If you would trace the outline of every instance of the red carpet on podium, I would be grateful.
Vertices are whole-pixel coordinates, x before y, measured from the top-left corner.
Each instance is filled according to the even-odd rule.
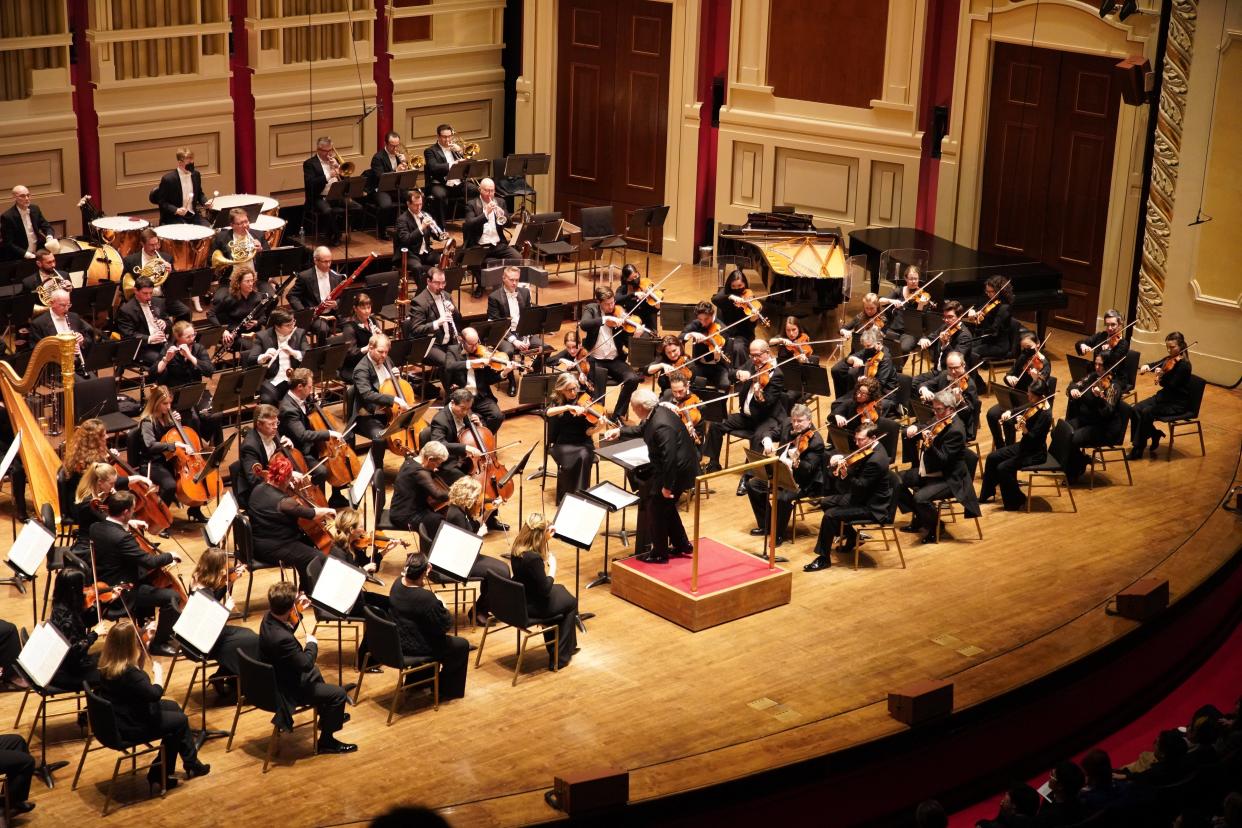
[[[767,561],[707,538],[701,538],[699,542],[699,574],[697,595],[701,596],[727,589],[764,577],[770,573]],[[623,561],[624,565],[685,593],[691,593],[692,558],[688,557],[674,557],[666,564],[649,564],[632,557]]]

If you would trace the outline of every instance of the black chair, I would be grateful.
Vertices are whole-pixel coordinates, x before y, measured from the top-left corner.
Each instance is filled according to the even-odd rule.
[[[432,568],[429,577],[431,588],[440,596],[445,590],[437,590],[436,587],[452,587],[452,611],[454,623],[454,634],[458,634],[458,617],[461,607],[469,602],[470,606],[477,603],[479,588],[482,579],[467,579],[464,583],[450,577]],[[420,525],[418,529],[419,549],[422,554],[429,556],[434,539],[425,527]],[[478,624],[472,613],[470,616],[472,624]]]
[[[108,435],[128,431],[137,432],[137,421],[120,412],[117,401],[117,382],[114,376],[89,379],[77,379],[74,384],[74,396],[75,418],[79,422],[92,416],[104,422]]]
[[[282,701],[272,665],[253,659],[243,651],[239,651],[240,674],[238,684],[238,696],[233,722],[225,752],[231,752],[239,718],[242,714],[258,710],[275,714]],[[317,753],[318,735],[318,721],[317,710],[313,705],[303,704],[294,706],[293,716],[311,711],[312,739],[314,747],[313,753]],[[273,724],[266,751],[263,772],[267,772],[274,752],[279,748],[279,739],[282,729],[279,724]],[[300,725],[294,724],[289,733]]]
[[[1008,332],[1008,352],[1009,356],[993,358],[985,357],[981,359],[987,366],[989,383],[996,381],[996,369],[1005,366],[1013,367],[1016,363],[1017,348],[1022,330],[1022,323],[1016,318],[1011,317]]]
[[[183,700],[181,704],[183,711],[188,710],[188,705],[197,683],[200,693],[200,734],[203,741],[213,736],[226,735],[221,731],[209,731],[207,725],[207,692],[209,669],[214,666],[219,670],[219,664],[210,654],[199,652],[182,641],[174,656],[165,681],[166,686],[171,684],[171,679],[178,661],[182,659],[192,662],[195,666]],[[222,675],[221,678],[236,678],[236,676]]]
[[[335,627],[338,647],[338,684],[343,685],[343,633],[346,628],[350,629],[354,640],[355,653],[357,653],[360,645],[360,635],[359,626],[365,623],[365,617],[347,614],[343,615],[329,608],[316,604],[314,608],[315,614],[315,621],[310,634],[315,635],[320,626]]]
[[[122,738],[119,732],[113,707],[110,702],[94,693],[84,684],[81,692],[85,697],[89,729],[84,748],[71,787],[76,790],[87,755],[94,750],[109,749],[121,754],[116,760],[103,807],[101,816],[107,816],[121,764],[127,760],[131,762],[131,769],[126,775],[132,775],[138,772],[137,760],[141,757],[154,753],[162,755],[160,743],[127,740]],[[168,788],[167,763],[160,761],[161,775],[160,797],[163,798]],[[92,749],[92,741],[99,743]]]
[[[551,669],[555,671],[559,662],[559,627],[560,615],[544,618],[530,617],[527,608],[524,584],[489,572],[487,576],[487,588],[491,615],[484,624],[484,633],[479,645],[475,667],[479,666],[488,636],[491,631],[512,628],[517,632],[517,653],[512,686],[516,686],[527,645],[533,636],[551,631],[553,635],[554,649]]]
[[[53,685],[39,686],[29,675],[25,675],[29,686],[25,689],[14,724],[15,730],[19,727],[26,705],[32,694],[39,696],[39,703],[29,732],[26,738],[27,744],[32,746],[35,733],[39,731],[40,741],[40,761],[37,771],[51,788],[51,775],[54,771],[66,766],[69,762],[59,761],[48,764],[46,757],[46,730],[48,715],[48,706],[52,704],[73,701],[75,705],[75,710],[51,715],[63,716],[80,713],[84,699],[82,691],[67,687],[60,687]],[[29,637],[26,629],[23,627],[19,629],[19,639],[21,646],[25,646]]]
[[[248,582],[242,616],[243,620],[249,617],[251,596],[255,571],[264,569],[279,568],[282,581],[287,580],[284,565],[259,561],[254,557],[253,538],[248,516],[239,513],[235,517],[232,525],[235,548],[235,557],[238,562],[246,565]],[[294,578],[296,583],[297,573],[294,569]]]
[[[364,609],[366,636],[369,648],[360,669],[354,700],[355,705],[360,696],[363,679],[372,663],[397,670],[396,684],[387,719],[387,726],[391,724],[403,691],[428,684],[432,684],[434,709],[439,710],[439,662],[429,657],[407,656],[403,654],[397,624],[380,616],[374,609],[368,607]],[[407,684],[405,680],[407,676],[430,670],[430,676]]]
[[[1153,421],[1167,424],[1169,428],[1166,460],[1171,460],[1172,456],[1175,437],[1179,434],[1197,433],[1202,456],[1206,455],[1205,446],[1201,422],[1199,418],[1206,382],[1203,378],[1192,375],[1189,382],[1190,404],[1190,410],[1187,414],[1169,417],[1155,417]]]
[[[579,215],[582,232],[583,246],[592,251],[601,254],[606,250],[609,255],[609,266],[611,267],[611,256],[618,250],[622,251],[624,265],[624,251],[628,248],[623,236],[616,233],[614,219],[614,209],[612,205],[604,206],[582,208]]]
[[[1032,489],[1054,487],[1059,498],[1063,486],[1070,499],[1074,513],[1077,509],[1072,490],[1069,484],[1066,470],[1069,466],[1071,456],[1074,450],[1072,443],[1073,428],[1063,419],[1058,420],[1052,431],[1051,440],[1046,459],[1043,463],[1023,467],[1019,469],[1019,474],[1025,474],[1026,498],[1026,511],[1030,513]],[[1052,481],[1047,483],[1037,483],[1036,479],[1046,479]]]
[[[935,539],[938,543],[940,539],[940,529],[946,518],[951,522],[955,523],[958,516],[965,518],[964,509],[956,498],[951,496],[935,501],[937,516],[935,531]],[[972,484],[979,464],[977,454],[973,451],[966,449],[965,458]],[[983,539],[981,524],[979,517],[973,518],[979,540]]]

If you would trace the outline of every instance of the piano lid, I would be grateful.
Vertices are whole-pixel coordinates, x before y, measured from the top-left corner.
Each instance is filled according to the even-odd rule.
[[[721,237],[756,248],[774,275],[813,279],[844,279],[847,273],[844,242],[839,228],[827,230],[815,228],[811,214],[776,212],[754,212],[749,214],[747,224],[741,227],[722,225],[720,229]]]

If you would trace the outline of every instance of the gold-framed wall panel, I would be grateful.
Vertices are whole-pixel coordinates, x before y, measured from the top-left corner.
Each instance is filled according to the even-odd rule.
[[[408,152],[419,154],[436,141],[435,127],[442,123],[450,123],[463,141],[479,143],[480,149],[479,158],[493,159],[503,156],[503,131],[504,91],[502,83],[490,85],[440,89],[432,91],[418,91],[413,88],[393,98],[394,129],[401,134]]]
[[[19,184],[29,187],[33,202],[37,204],[60,237],[81,233],[80,211],[75,207],[80,197],[80,172],[76,130],[60,128],[26,135],[11,135],[4,138],[0,152],[0,199],[5,210],[12,204],[11,189]]]

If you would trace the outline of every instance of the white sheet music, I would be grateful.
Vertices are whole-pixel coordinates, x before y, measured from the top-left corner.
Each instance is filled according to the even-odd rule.
[[[648,449],[645,443],[639,443],[639,444],[620,452],[614,455],[615,459],[630,467],[636,468],[640,466],[648,464],[650,460]]]
[[[438,570],[449,574],[463,580],[468,576],[480,551],[483,542],[482,538],[472,533],[442,521],[434,539],[429,557],[430,564]]]
[[[359,474],[351,484],[349,492],[349,498],[353,507],[357,508],[362,501],[375,473],[374,459],[368,451],[363,458]]]
[[[238,505],[232,490],[227,490],[223,495],[218,506],[211,515],[205,528],[208,541],[212,546],[219,546],[224,540],[238,511]]]
[[[0,461],[0,480],[5,476],[18,453],[20,447],[22,436],[22,432],[19,428],[15,433],[13,441],[6,452],[2,461]]]
[[[28,677],[39,687],[47,687],[58,669],[69,649],[69,643],[57,628],[48,623],[40,623],[34,630],[18,657],[17,661]]]
[[[183,611],[173,627],[174,634],[201,653],[206,654],[211,652],[229,618],[229,612],[223,605],[216,601],[204,590],[199,590],[191,594]]]
[[[606,508],[577,494],[569,493],[563,498],[553,522],[555,529],[554,536],[583,549],[590,549],[607,515]]]
[[[311,595],[312,601],[329,608],[341,615],[347,615],[356,602],[365,582],[366,576],[362,570],[333,557],[327,557]]]
[[[9,552],[8,561],[27,577],[34,577],[54,542],[54,536],[40,521],[30,520],[23,527]]]
[[[637,495],[622,488],[609,481],[604,481],[586,490],[589,495],[608,504],[615,511],[625,508],[635,503],[639,500]]]

